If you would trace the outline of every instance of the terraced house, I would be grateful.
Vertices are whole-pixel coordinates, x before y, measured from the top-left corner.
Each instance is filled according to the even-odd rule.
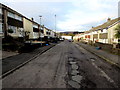
[[[24,30],[23,27],[23,16],[17,12],[4,5],[3,4],[1,9],[2,19],[2,31],[1,29],[2,36],[3,38],[7,36],[8,35],[9,35],[15,38],[20,38],[24,37],[23,30]]]
[[[34,40],[42,41],[40,40],[45,40],[46,36],[47,38],[54,37],[54,31],[51,30],[47,28],[43,25],[41,25],[34,21],[33,18],[30,19],[26,17],[14,10],[2,4],[1,3],[0,14],[0,18],[1,16],[0,23],[0,36],[4,38],[7,38],[5,37],[10,36],[14,38],[14,39],[23,40],[21,41],[29,40],[36,41]]]
[[[40,27],[39,29],[40,25],[39,24],[33,21],[33,19],[29,19],[25,17],[23,19],[23,23],[25,35],[27,39],[32,40],[37,40],[40,36]]]
[[[54,31],[49,29],[45,27],[44,28],[44,38],[49,41],[53,40],[55,37],[55,32]]]
[[[74,38],[75,41],[80,41],[78,40],[86,42],[90,44],[93,44],[97,42],[107,44],[118,44],[118,38],[115,37],[116,32],[115,28],[118,27],[116,26],[120,24],[120,18],[117,18],[112,20],[109,18],[106,20],[108,21],[103,24],[99,26],[95,27],[94,27],[88,31],[85,32],[81,34],[76,35]]]

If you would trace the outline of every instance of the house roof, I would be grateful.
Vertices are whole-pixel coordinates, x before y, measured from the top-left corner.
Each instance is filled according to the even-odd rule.
[[[45,26],[41,25],[33,20],[32,20],[21,14],[13,9],[12,9],[9,7],[1,3],[0,4],[2,7],[2,9],[6,9],[6,10],[18,15],[21,16],[21,17],[26,19],[32,22],[33,23],[38,25],[39,26],[43,27]]]
[[[88,31],[94,31],[107,28],[117,22],[120,21],[120,17],[112,20],[109,20],[103,24],[96,27],[94,27]]]

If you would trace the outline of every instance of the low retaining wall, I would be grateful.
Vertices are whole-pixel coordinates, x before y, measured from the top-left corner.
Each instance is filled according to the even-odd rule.
[[[79,41],[85,44],[87,44],[97,47],[101,47],[101,49],[114,54],[120,55],[120,45],[119,44],[115,46],[117,47],[115,48],[112,46],[114,45],[102,43],[98,42],[94,43],[91,41],[86,42],[84,41]]]
[[[93,46],[97,47],[101,47],[101,49],[112,53],[120,55],[120,50],[117,45],[117,48],[113,48],[113,45],[109,44],[106,44],[97,42],[93,44],[95,45]]]
[[[104,50],[109,51],[111,51],[113,47],[113,45],[107,44],[97,42],[93,44],[95,45],[93,46],[100,47]]]

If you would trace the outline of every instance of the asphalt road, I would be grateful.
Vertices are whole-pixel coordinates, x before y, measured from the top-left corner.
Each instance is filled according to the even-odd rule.
[[[92,54],[76,44],[75,44],[71,42],[65,41],[59,44],[49,50],[36,58],[24,66],[14,72],[8,76],[4,78],[3,79],[3,88],[73,88],[77,87],[84,88],[116,88],[120,87],[120,77],[119,79],[120,74],[120,70],[117,68],[107,63],[103,60]],[[72,73],[73,70],[77,72],[77,73],[78,74],[74,75]],[[77,81],[75,77],[72,76],[78,76],[77,79]]]

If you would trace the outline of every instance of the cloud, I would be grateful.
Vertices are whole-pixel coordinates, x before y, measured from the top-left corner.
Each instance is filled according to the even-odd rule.
[[[71,31],[78,30],[82,31],[85,30],[89,30],[92,26],[96,26],[105,22],[108,17],[112,18],[117,18],[118,16],[118,1],[120,0],[43,0],[34,0],[34,3],[33,0],[8,0],[0,1],[2,2],[8,6],[10,6],[11,7],[25,16],[30,18],[33,17],[35,21],[40,22],[39,17],[39,15],[42,15],[42,24],[45,24],[45,26],[51,29],[55,29],[55,18],[54,16],[56,13],[57,17],[57,30],[60,31],[65,31],[63,30]]]
[[[8,0],[10,1],[6,0],[0,0],[3,2],[72,2],[74,0],[33,0],[35,1],[31,0]]]
[[[96,23],[97,26],[98,25],[104,23],[108,17],[113,18],[117,18],[118,14],[117,9],[118,9],[117,4],[118,6],[118,0],[90,0],[92,1],[86,0],[75,0],[75,2],[73,2],[73,5],[74,9],[70,11],[66,16],[65,14],[66,20],[62,21],[59,22],[58,25],[59,28],[64,29],[69,31],[70,30],[75,31],[73,30],[77,30],[81,31],[79,30],[84,29],[85,31],[85,27],[87,29],[90,29],[90,26],[89,25],[93,25],[91,24],[96,25],[94,24],[92,23]],[[87,26],[84,25],[89,24],[88,26]],[[99,24],[97,23],[98,21],[99,23]]]
[[[60,20],[65,20],[65,19],[64,15],[67,14],[67,10],[70,9],[70,5],[71,7],[70,3],[66,2],[68,3],[64,2],[65,3],[61,2],[60,3],[56,2],[52,3],[54,2],[39,2],[41,3],[35,2],[9,2],[11,3],[7,2],[4,4],[15,10],[16,11],[17,11],[25,16],[29,18],[32,18],[33,17],[35,21],[39,23],[40,22],[39,15],[42,15],[42,24],[43,24],[47,27],[51,29],[55,29],[55,13],[57,16],[57,23],[59,19]]]

